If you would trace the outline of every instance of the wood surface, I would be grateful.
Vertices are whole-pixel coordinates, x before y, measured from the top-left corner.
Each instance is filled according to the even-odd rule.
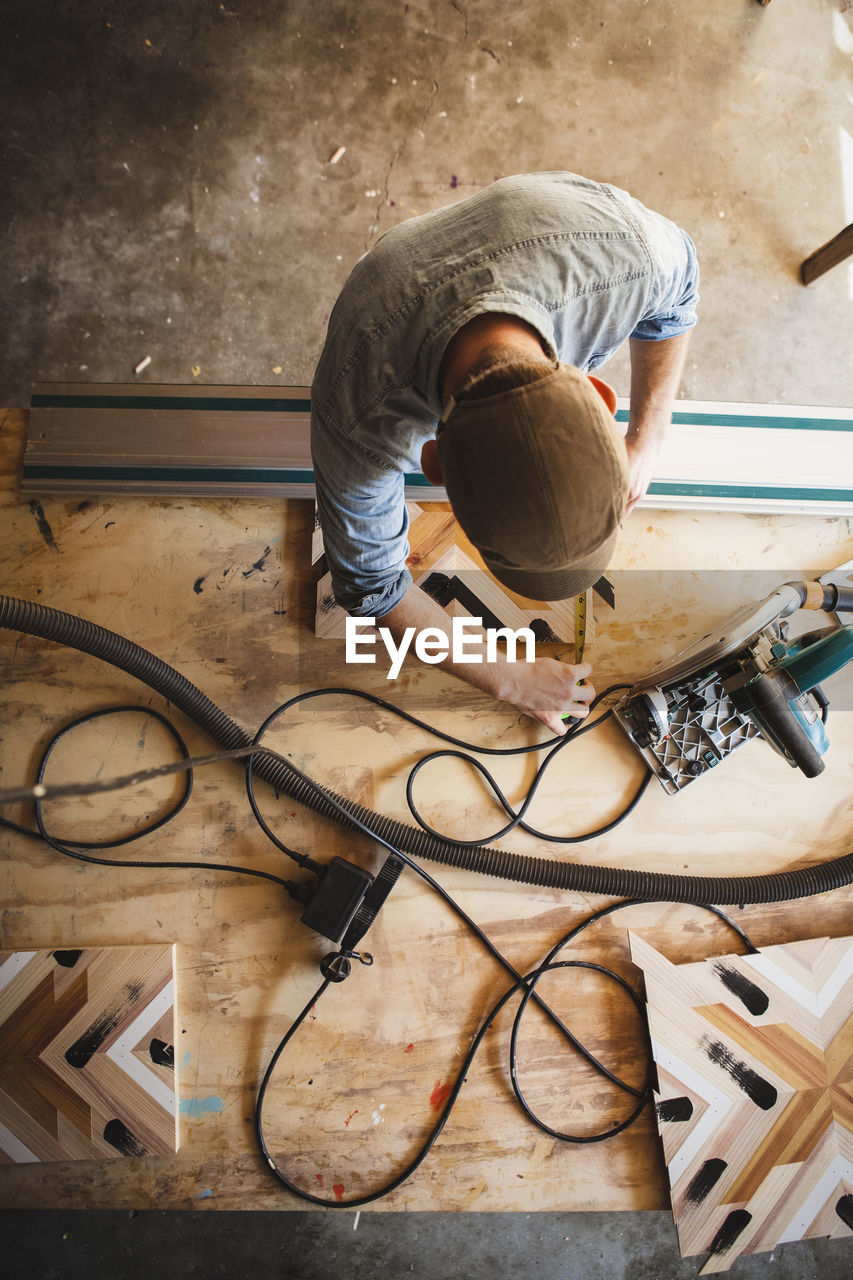
[[[822,938],[761,948],[757,954],[735,954],[677,966],[632,932],[631,956],[644,973],[650,1034],[660,1080],[655,1102],[670,1175],[674,1216],[682,1255],[711,1254],[700,1275],[727,1271],[740,1254],[772,1251],[780,1243],[829,1235],[841,1239],[853,1236],[850,1207],[853,1188],[853,938]]]
[[[0,1162],[20,1164],[164,1154],[176,1151],[178,1142],[174,1062],[175,1015],[174,946],[128,947],[43,951],[0,951]]]
[[[343,684],[378,694],[451,733],[493,746],[543,741],[540,728],[438,671],[408,661],[394,683],[376,668],[345,666],[342,643],[314,638],[315,584],[309,569],[314,507],[307,501],[21,495],[17,488],[27,415],[0,411],[1,531],[4,592],[83,616],[127,636],[179,669],[249,731],[294,693]],[[9,1207],[303,1208],[304,1204],[278,1186],[256,1151],[251,1124],[257,1084],[282,1034],[320,986],[319,961],[332,947],[299,923],[301,908],[272,884],[231,873],[97,867],[71,862],[39,842],[2,832],[0,944],[8,950],[177,944],[180,1018],[176,1034],[181,1148],[174,1156],[0,1169],[0,1203]],[[509,979],[421,879],[407,869],[364,942],[375,961],[325,993],[280,1063],[266,1102],[270,1150],[305,1189],[342,1203],[395,1175],[433,1122],[475,1031]],[[831,743],[824,775],[806,780],[757,741],[675,799],[652,784],[628,821],[589,843],[566,846],[514,832],[499,844],[549,858],[702,875],[761,873],[820,862],[851,850],[853,718],[848,673],[829,682]],[[618,551],[616,612],[597,601],[595,638],[589,652],[595,687],[635,680],[737,606],[802,572],[820,573],[853,556],[853,531],[845,519],[643,511],[626,522]],[[419,1171],[375,1209],[586,1210],[660,1208],[670,1204],[666,1167],[651,1108],[618,1138],[588,1146],[560,1142],[530,1125],[517,1109],[507,1078],[508,1009],[495,1020],[443,1134]],[[174,758],[175,746],[143,710],[171,708],[130,676],[55,643],[2,630],[0,656],[3,697],[0,778],[6,787],[29,780],[47,740],[74,715],[127,703],[143,707],[75,732],[56,753],[51,776],[79,780]],[[269,736],[303,768],[331,787],[408,824],[404,785],[410,765],[438,744],[423,732],[352,698],[336,695],[292,708]],[[242,771],[226,761],[197,771],[191,803],[170,827],[122,850],[127,858],[233,863],[302,878],[258,829],[247,806]],[[537,965],[558,938],[607,900],[536,888],[425,863],[522,972]],[[540,787],[530,818],[547,833],[582,833],[619,812],[640,781],[641,763],[610,721],[562,754]],[[568,1052],[541,1014],[532,1009],[519,1048],[519,1073],[532,1102],[553,1126],[589,1135],[631,1108]],[[628,951],[629,926],[677,964],[732,952],[733,936],[715,917],[688,906],[648,904],[605,918],[571,945],[569,956],[607,965],[640,985]],[[566,968],[546,977],[542,992],[587,1043],[635,1085],[642,1079],[643,1020],[613,983],[593,971]],[[480,838],[502,824],[504,817],[468,767],[448,759],[423,769],[415,793],[425,818],[458,839]],[[733,912],[761,945],[851,934],[853,891],[848,887],[820,897]],[[91,837],[123,832],[171,800],[177,786],[167,778],[124,794],[45,806],[52,828]],[[325,864],[336,854],[376,869],[381,857],[373,842],[285,799],[260,798],[282,841]],[[516,803],[532,780],[536,762],[524,756],[492,763],[508,795]],[[190,751],[208,752],[211,740],[172,709]]]

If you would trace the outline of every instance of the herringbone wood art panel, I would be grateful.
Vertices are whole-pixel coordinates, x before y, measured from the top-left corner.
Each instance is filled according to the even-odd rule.
[[[726,1271],[740,1254],[770,1251],[779,1243],[823,1236],[842,1237],[853,1235],[853,938],[818,939],[764,948],[753,954],[720,957],[676,967],[635,935],[631,936],[632,959],[645,973],[649,1025],[658,1078],[657,1115],[671,1185],[672,1205],[682,1255],[711,1254],[701,1274]]]
[[[573,600],[535,603],[516,594],[498,582],[486,568],[480,556],[456,522],[448,503],[432,502],[421,505],[408,502],[410,553],[406,563],[416,585],[440,604],[450,616],[480,617],[487,628],[532,629],[539,643],[571,643],[574,639],[574,611]],[[340,639],[345,635],[345,612],[335,603],[330,573],[325,568],[318,584],[315,633],[319,638]],[[323,555],[322,531],[317,519],[312,549],[312,565],[320,562]],[[590,639],[592,616],[589,609],[586,639]]]
[[[22,1163],[174,1153],[178,1146],[174,1056],[175,1008],[175,947],[155,946],[46,951],[0,951],[0,1163]]]

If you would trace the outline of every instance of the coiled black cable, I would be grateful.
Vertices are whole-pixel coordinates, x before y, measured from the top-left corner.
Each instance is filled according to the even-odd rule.
[[[484,779],[510,819],[502,829],[479,839],[455,842],[458,846],[472,848],[503,837],[518,827],[537,838],[550,843],[569,844],[585,842],[611,831],[629,815],[639,802],[653,775],[647,767],[642,780],[633,797],[618,815],[598,828],[580,834],[560,835],[540,831],[524,820],[546,771],[558,753],[585,734],[599,726],[612,715],[612,708],[593,721],[591,714],[604,699],[617,690],[629,687],[623,684],[613,684],[597,695],[589,705],[589,718],[572,726],[566,735],[544,743],[535,745],[533,749],[548,750],[548,754],[539,767],[518,811],[514,810],[491,774],[481,763],[470,755],[457,750],[441,750],[427,754],[413,766],[407,777],[406,794],[409,809],[419,826],[428,834],[439,840],[447,839],[427,823],[418,810],[414,800],[414,782],[421,770],[430,763],[445,758],[458,758],[476,769]],[[531,750],[530,747],[489,749],[489,754],[512,755]],[[472,744],[464,744],[468,751],[483,751]]]
[[[32,801],[36,830],[31,830],[0,815],[0,825],[23,835],[38,838],[57,852],[78,861],[102,866],[135,869],[165,869],[204,870],[244,875],[276,883],[293,896],[299,896],[305,886],[258,869],[207,861],[122,859],[98,857],[90,851],[123,847],[161,829],[181,812],[189,801],[193,787],[193,763],[183,738],[167,718],[155,709],[139,705],[121,705],[87,713],[68,722],[54,734],[43,751],[37,768],[35,787],[22,789],[22,794]],[[60,742],[80,726],[106,716],[128,713],[141,714],[157,720],[171,735],[178,749],[181,761],[174,767],[140,771],[131,778],[119,780],[123,786],[133,781],[170,772],[184,772],[185,780],[182,794],[164,813],[131,833],[116,839],[87,841],[73,840],[48,831],[43,808],[44,798],[59,794],[84,794],[100,788],[74,787],[49,788],[45,784],[46,771],[54,751]],[[279,844],[300,865],[316,871],[322,870],[321,865]],[[268,750],[260,746],[242,750],[243,755],[262,754]]]
[[[278,1181],[299,1198],[328,1207],[355,1208],[383,1197],[405,1182],[425,1160],[448,1121],[475,1056],[495,1018],[513,996],[523,990],[523,996],[515,1016],[510,1043],[510,1080],[518,1103],[529,1120],[553,1138],[570,1143],[600,1142],[626,1130],[640,1116],[651,1094],[652,1064],[648,1052],[645,1081],[639,1089],[619,1079],[583,1046],[541,1000],[535,988],[545,973],[578,968],[594,970],[619,984],[642,1016],[641,998],[618,973],[586,961],[556,959],[558,953],[590,923],[635,902],[614,903],[593,915],[562,937],[538,968],[520,976],[478,925],[428,873],[363,822],[349,814],[350,821],[414,871],[439,894],[515,979],[491,1010],[475,1036],[439,1118],[416,1156],[386,1185],[360,1197],[330,1200],[302,1189],[280,1169],[269,1150],[264,1134],[263,1109],[268,1087],[283,1052],[335,976],[345,978],[351,957],[367,959],[344,947],[336,956],[325,959],[345,962],[347,969],[324,964],[324,981],[282,1039],[271,1058],[259,1088],[255,1111],[255,1133],[261,1154]],[[109,866],[207,869],[259,876],[281,885],[296,898],[300,887],[268,873],[221,864],[168,861],[145,862],[99,858],[84,850],[117,847],[157,830],[184,807],[192,789],[191,761],[180,734],[161,713],[146,707],[124,706],[89,713],[68,723],[53,737],[42,755],[33,796],[38,834],[53,849],[73,858]],[[77,727],[103,716],[129,712],[153,716],[171,732],[182,758],[178,765],[144,772],[140,776],[185,767],[188,773],[182,796],[165,815],[121,839],[84,842],[58,838],[47,831],[42,808],[43,799],[52,793],[45,780],[48,763],[57,744]],[[594,1135],[576,1135],[556,1129],[540,1118],[527,1101],[517,1075],[517,1048],[522,1019],[530,999],[534,999],[551,1017],[571,1045],[613,1084],[635,1098],[633,1108],[623,1120]],[[246,755],[246,788],[258,824],[277,847],[302,865],[310,861],[280,841],[262,816],[254,792],[252,770],[257,759],[282,759],[261,744],[263,735],[284,712],[307,697],[321,696],[321,690],[296,696],[267,717],[250,747],[232,749],[223,755]],[[520,824],[548,762],[572,739],[568,737],[546,745],[552,747],[512,825]],[[735,928],[750,950],[754,949],[743,931],[715,908],[707,907]],[[573,738],[595,727],[596,721],[572,730]],[[491,754],[515,754],[514,749],[496,748]],[[337,798],[326,796],[333,809],[340,807]],[[5,821],[17,831],[23,828]]]
[[[134,860],[99,857],[90,851],[121,847],[161,829],[185,807],[193,788],[193,766],[222,758],[245,758],[247,792],[256,821],[273,844],[300,865],[319,872],[324,869],[280,840],[261,814],[254,790],[252,771],[254,760],[276,755],[260,741],[274,722],[306,695],[298,695],[266,717],[251,747],[238,748],[199,760],[190,757],[181,735],[161,712],[144,706],[126,705],[102,709],[79,716],[62,726],[46,745],[38,765],[35,785],[0,794],[2,800],[25,798],[33,802],[37,830],[33,831],[0,816],[0,825],[40,839],[57,852],[79,861],[110,867],[206,870],[259,877],[280,885],[295,899],[305,902],[305,882],[296,884],[269,873],[231,864],[178,860]],[[138,770],[126,777],[97,781],[87,784],[47,784],[47,768],[59,743],[83,725],[117,713],[150,716],[163,725],[172,736],[181,758],[177,763]],[[129,834],[115,839],[76,840],[48,831],[43,809],[45,800],[67,795],[91,795],[182,771],[186,774],[182,794],[165,813]],[[416,872],[433,891],[438,894],[493,956],[515,979],[505,1000],[531,979],[520,976],[487,935],[444,888],[413,861],[359,822],[362,831],[386,847],[390,855]],[[573,1034],[536,993],[531,982],[523,1005],[532,997],[576,1051],[613,1084],[640,1099],[636,1114],[642,1109],[646,1096],[613,1074]],[[326,976],[315,1001],[332,979],[341,980],[348,974],[351,957],[372,964],[372,958],[344,948],[335,956],[326,957],[323,966]],[[303,1020],[301,1015],[274,1055],[259,1093],[257,1108],[259,1143],[269,1166],[277,1171],[263,1140],[261,1116],[266,1087],[284,1047]],[[416,1162],[405,1169],[394,1182],[395,1187],[405,1180],[422,1161],[440,1131],[440,1125]],[[515,749],[495,748],[493,754],[515,754]],[[316,1203],[331,1203],[321,1197],[313,1197]],[[576,962],[561,962],[562,967],[572,967]],[[369,1199],[389,1193],[385,1188]],[[527,1108],[519,1090],[519,1101]]]
[[[637,1099],[626,1118],[598,1133],[586,1135],[571,1134],[554,1128],[543,1121],[528,1104],[518,1079],[517,1062],[518,1038],[524,1013],[539,981],[546,973],[577,968],[591,969],[616,982],[627,994],[640,1014],[644,1014],[641,998],[617,972],[587,962],[556,960],[558,953],[584,930],[606,916],[631,906],[638,905],[638,901],[626,901],[610,905],[596,912],[570,930],[557,942],[541,965],[526,975],[520,976],[500,997],[482,1022],[462,1063],[442,1111],[414,1158],[390,1180],[379,1188],[359,1196],[330,1200],[300,1187],[279,1166],[270,1152],[264,1133],[263,1110],[269,1085],[282,1055],[331,983],[327,977],[291,1025],[274,1051],[260,1085],[255,1110],[254,1122],[256,1139],[267,1166],[282,1185],[302,1200],[329,1208],[356,1209],[386,1196],[403,1184],[426,1159],[447,1123],[478,1051],[495,1018],[514,995],[523,990],[524,994],[514,1018],[509,1051],[511,1084],[518,1103],[531,1122],[557,1140],[576,1145],[585,1145],[605,1141],[623,1132],[637,1121],[651,1098],[653,1067],[650,1044],[646,1044],[644,1082],[639,1089],[625,1084],[607,1071],[608,1078]],[[756,949],[743,929],[715,907],[701,906],[722,920],[736,932],[748,951],[754,953]]]
[[[98,857],[89,851],[121,847],[159,830],[185,807],[193,788],[193,761],[180,734],[161,712],[144,706],[124,705],[91,712],[73,719],[56,732],[40,756],[35,787],[19,789],[19,794],[33,800],[37,831],[31,831],[2,817],[0,824],[39,838],[56,851],[77,860],[111,867],[209,870],[260,877],[280,885],[300,901],[300,886],[263,871],[227,864],[170,860],[144,861]],[[558,969],[579,968],[594,969],[620,984],[642,1014],[641,1002],[625,980],[608,969],[581,961],[556,961],[558,951],[592,921],[582,922],[554,947],[542,965],[530,974],[520,975],[479,926],[441,885],[411,859],[379,837],[391,855],[416,872],[451,908],[515,980],[483,1022],[439,1119],[419,1153],[389,1184],[361,1198],[330,1201],[300,1188],[278,1168],[267,1147],[263,1129],[263,1106],[270,1081],[283,1051],[332,980],[342,980],[348,974],[350,957],[372,964],[372,959],[346,948],[324,961],[324,982],[273,1053],[258,1093],[255,1115],[256,1136],[262,1155],[279,1181],[295,1194],[316,1204],[351,1208],[380,1198],[403,1183],[426,1158],[448,1119],[474,1057],[493,1020],[511,997],[523,988],[524,996],[513,1025],[510,1062],[512,1086],[520,1105],[531,1121],[557,1138],[572,1142],[600,1141],[624,1130],[640,1115],[649,1097],[650,1066],[641,1090],[625,1082],[599,1061],[543,1002],[534,988],[544,973]],[[517,1040],[523,1014],[532,997],[567,1039],[568,1043],[611,1083],[637,1099],[629,1117],[601,1134],[583,1137],[559,1132],[546,1125],[528,1105],[518,1080],[516,1065]],[[85,784],[47,785],[47,769],[57,745],[81,726],[117,713],[150,716],[162,724],[172,736],[181,759],[175,764],[140,770],[128,777]],[[82,841],[48,832],[43,810],[44,800],[61,795],[81,795],[113,789],[183,770],[186,776],[182,794],[165,813],[124,837]],[[205,760],[245,756],[247,790],[258,825],[278,848],[303,866],[308,862],[315,871],[323,869],[279,840],[261,814],[254,792],[252,773],[254,760],[275,755],[260,741],[271,725],[303,696],[299,694],[270,715],[259,730],[252,747],[235,749]],[[596,914],[595,919],[611,913],[615,905]],[[378,838],[360,823],[365,834]],[[507,754],[502,747],[495,754]],[[341,961],[347,967],[328,962]]]

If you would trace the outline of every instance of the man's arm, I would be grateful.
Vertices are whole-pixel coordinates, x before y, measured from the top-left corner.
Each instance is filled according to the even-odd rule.
[[[596,693],[590,684],[579,684],[592,672],[589,664],[574,665],[543,657],[530,664],[522,660],[510,662],[499,653],[495,662],[459,663],[447,658],[440,665],[447,671],[543,723],[556,734],[563,735],[568,729],[561,717],[568,715],[581,718],[588,715],[588,704]],[[407,627],[414,627],[417,632],[427,627],[435,627],[448,634],[450,619],[442,608],[425,593],[412,587],[394,609],[378,621],[389,629],[398,645]]]
[[[627,515],[645,494],[651,481],[663,441],[671,422],[673,404],[680,382],[686,357],[689,333],[685,333],[657,341],[631,339],[629,346],[631,365],[630,416],[626,440],[631,480]]]

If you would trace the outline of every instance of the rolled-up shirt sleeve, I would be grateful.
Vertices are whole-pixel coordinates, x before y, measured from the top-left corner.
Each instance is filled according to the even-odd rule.
[[[312,413],[311,440],[318,512],[336,602],[352,616],[383,617],[401,601],[413,580],[405,564],[409,553],[408,518],[404,495],[404,475],[397,469],[384,466],[352,441],[344,438],[325,424],[316,409]]]
[[[632,339],[658,341],[681,335],[694,326],[697,320],[696,308],[699,298],[699,270],[695,247],[689,236],[673,224],[668,223],[665,247],[659,259],[660,267],[651,301],[651,310],[641,320],[630,335]]]

